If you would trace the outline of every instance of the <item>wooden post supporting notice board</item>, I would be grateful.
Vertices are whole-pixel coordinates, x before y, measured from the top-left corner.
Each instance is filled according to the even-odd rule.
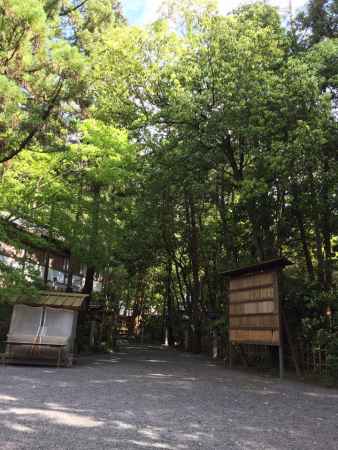
[[[229,348],[231,349],[232,344],[255,344],[277,346],[279,351],[279,365],[280,377],[282,378],[284,374],[284,365],[281,311],[278,280],[279,274],[284,267],[291,264],[286,258],[279,258],[254,265],[225,272],[223,275],[227,276],[229,280]]]

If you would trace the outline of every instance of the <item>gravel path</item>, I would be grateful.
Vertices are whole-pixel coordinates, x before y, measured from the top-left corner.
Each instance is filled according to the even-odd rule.
[[[138,347],[128,346],[118,354],[87,359],[72,369],[38,367],[10,366],[0,367],[0,450],[22,449],[26,450],[127,449],[172,449],[280,450],[284,449],[305,450],[338,450],[338,392],[301,384],[264,378],[242,372],[227,370],[204,357],[153,347]]]

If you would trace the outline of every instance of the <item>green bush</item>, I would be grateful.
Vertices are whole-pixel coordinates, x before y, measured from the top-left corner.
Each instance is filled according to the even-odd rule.
[[[42,286],[39,274],[36,270],[28,270],[24,273],[20,267],[20,269],[12,267],[0,262],[0,303],[14,303],[23,298],[28,299],[32,299],[37,296],[39,290]]]

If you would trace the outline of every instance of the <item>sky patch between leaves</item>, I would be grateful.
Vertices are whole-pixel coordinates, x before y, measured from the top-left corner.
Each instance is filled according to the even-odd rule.
[[[157,19],[159,8],[163,1],[164,0],[122,0],[124,12],[127,17],[130,24],[141,25],[145,25],[151,23]],[[219,0],[219,7],[222,14],[226,14],[235,8],[246,3],[253,3],[253,0]],[[267,0],[268,3],[279,8],[282,14],[286,14],[289,9],[290,0]],[[292,9],[294,13],[305,5],[306,0],[292,0]]]

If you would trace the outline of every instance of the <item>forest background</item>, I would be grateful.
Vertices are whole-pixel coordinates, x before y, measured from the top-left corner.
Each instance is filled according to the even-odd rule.
[[[0,0],[0,239],[21,248],[25,244],[8,231],[18,219],[61,240],[88,267],[84,291],[91,293],[95,274],[103,274],[105,282],[100,298],[108,311],[124,306],[138,312],[163,313],[170,345],[179,339],[187,322],[194,350],[198,352],[204,331],[213,327],[226,337],[226,291],[222,271],[284,255],[294,263],[287,271],[283,300],[294,338],[327,349],[330,372],[338,374],[338,318],[337,275],[338,229],[337,212],[338,0],[310,0],[302,14],[282,21],[276,9],[260,2],[240,8],[223,17],[212,0],[167,0],[163,5],[161,18],[145,28],[128,25],[118,0]],[[0,264],[1,302],[7,302],[21,294],[33,295],[40,286],[34,274]]]

